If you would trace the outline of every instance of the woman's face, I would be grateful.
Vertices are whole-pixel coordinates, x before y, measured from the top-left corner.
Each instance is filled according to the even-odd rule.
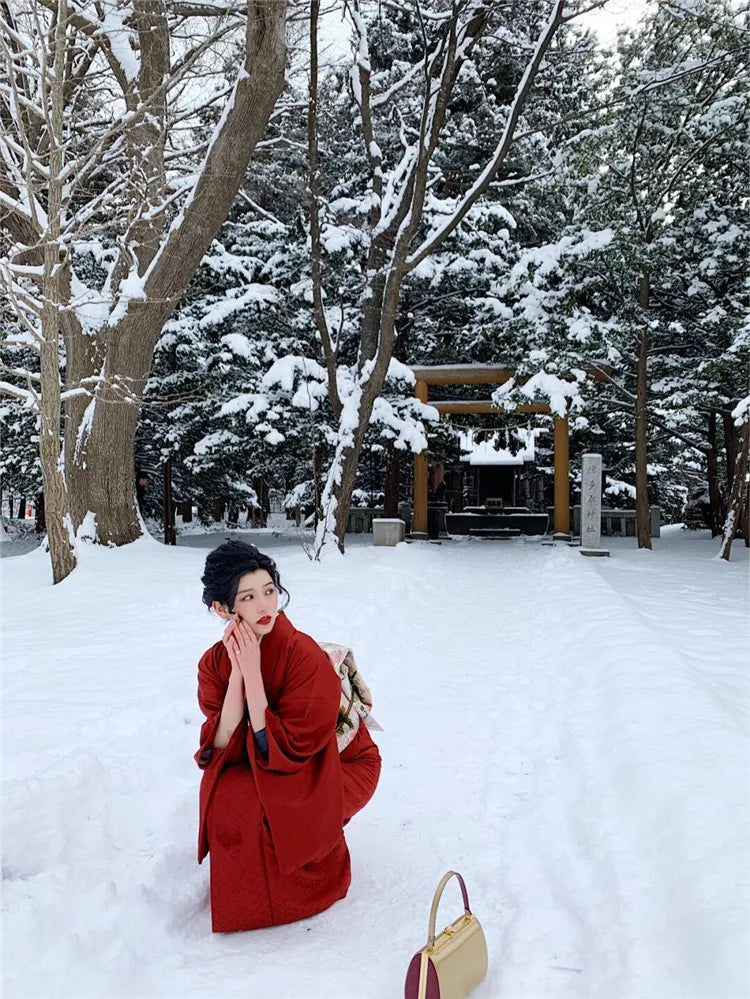
[[[248,624],[256,636],[261,637],[272,630],[278,615],[278,592],[271,576],[266,570],[262,569],[242,575],[240,579],[234,605],[232,610]],[[229,614],[216,608],[222,617],[228,618]]]

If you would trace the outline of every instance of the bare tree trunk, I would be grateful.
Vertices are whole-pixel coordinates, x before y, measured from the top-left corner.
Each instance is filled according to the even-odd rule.
[[[489,23],[490,11],[487,5],[466,8],[454,4],[432,52],[425,60],[425,78],[420,129],[392,193],[387,219],[382,219],[383,157],[374,136],[370,82],[371,68],[363,19],[359,15],[359,0],[353,0],[359,54],[355,70],[360,78],[356,90],[363,138],[371,176],[372,206],[369,218],[370,242],[366,267],[367,283],[362,301],[356,386],[339,421],[338,442],[323,494],[323,516],[316,535],[315,555],[318,559],[328,536],[335,533],[339,550],[344,551],[344,538],[360,452],[376,398],[382,390],[395,344],[394,328],[403,279],[454,232],[480,197],[487,191],[510,150],[517,125],[530,90],[556,32],[564,20],[565,0],[556,0],[515,93],[501,137],[479,180],[467,191],[448,220],[417,245],[413,245],[422,221],[431,159],[438,147],[451,96],[461,68]]]
[[[101,543],[120,545],[128,543],[140,536],[141,528],[135,505],[135,480],[134,457],[135,437],[139,413],[139,401],[147,376],[147,370],[138,381],[136,390],[137,400],[122,402],[111,390],[103,389],[92,400],[73,455],[68,465],[68,479],[71,491],[71,506],[74,524],[79,525],[90,510],[97,517],[97,538]],[[145,360],[146,343],[133,344],[133,352]],[[135,360],[132,356],[127,363],[132,372]],[[114,346],[112,355],[123,353]]]
[[[176,536],[174,510],[174,505],[172,493],[172,472],[171,459],[168,458],[164,463],[163,470],[163,519],[164,545],[176,545]]]
[[[323,494],[323,518],[316,543],[316,558],[320,552],[326,531],[331,529],[331,520],[335,523],[334,531],[340,551],[344,552],[344,537],[348,521],[359,458],[375,402],[382,391],[395,344],[395,322],[404,275],[403,260],[399,261],[397,248],[389,271],[383,296],[377,345],[378,351],[375,358],[366,358],[360,348],[359,368],[360,386],[354,391],[359,393],[356,408],[356,429],[340,428],[338,445]],[[364,310],[360,343],[365,343],[370,320],[367,310]],[[405,255],[406,245],[402,249]]]
[[[50,172],[47,222],[48,228],[44,249],[42,286],[43,300],[41,321],[42,341],[40,348],[41,393],[40,406],[40,459],[45,500],[45,516],[54,583],[58,583],[67,577],[76,566],[76,557],[72,542],[67,487],[61,463],[61,396],[59,342],[60,337],[58,268],[60,260],[59,245],[62,203],[62,184],[60,179],[64,163],[63,140],[63,103],[65,39],[67,16],[67,0],[59,0],[56,20],[52,74],[47,73],[45,82],[51,86]]]
[[[35,504],[35,513],[36,517],[35,530],[37,534],[42,534],[46,533],[46,521],[45,506],[44,491],[40,490],[36,495]]]
[[[26,497],[22,495],[19,499],[18,508],[18,519],[24,519],[25,517]]]
[[[749,503],[747,475],[748,467],[748,453],[750,449],[750,420],[743,424],[741,432],[739,451],[736,462],[731,494],[729,499],[728,510],[720,548],[720,557],[728,561],[730,557],[731,547],[745,507]]]
[[[640,325],[636,374],[635,431],[635,467],[637,544],[639,549],[644,548],[651,549],[647,469],[647,366],[649,345],[648,312],[650,297],[650,276],[648,270],[644,267],[639,284],[639,305],[644,311]]]
[[[357,429],[350,446],[346,447],[342,450],[338,488],[336,491],[335,534],[339,551],[344,552],[344,539],[348,523],[352,496],[356,483],[356,477],[361,450],[366,431]],[[360,411],[360,417],[368,423],[374,403],[364,403]],[[369,407],[368,416],[364,415]]]
[[[212,141],[191,198],[183,210],[181,225],[173,228],[154,254],[155,238],[151,231],[138,232],[146,241],[137,254],[138,273],[143,277],[143,298],[131,299],[114,325],[102,330],[98,373],[106,376],[84,416],[72,432],[77,443],[66,450],[73,519],[77,526],[89,510],[96,514],[98,541],[122,545],[136,539],[142,530],[135,510],[134,469],[134,442],[141,400],[152,362],[153,351],[164,324],[173,312],[212,241],[226,219],[283,86],[286,54],[286,0],[249,0],[247,15],[245,60],[226,113]],[[158,39],[163,23],[162,15],[154,13],[154,5],[143,2],[137,7],[141,32],[157,36],[143,71],[155,75],[163,59],[163,47]],[[150,166],[144,181],[149,191],[161,164],[157,159]],[[142,133],[143,142],[151,143],[155,137],[147,130]]]
[[[709,447],[707,453],[707,475],[709,494],[710,516],[710,525],[712,537],[718,537],[722,532],[721,526],[723,521],[721,507],[721,496],[719,482],[717,443],[717,414],[715,410],[711,410],[708,419],[708,439]]]
[[[265,479],[261,476],[257,476],[252,481],[252,485],[256,494],[258,506],[250,511],[252,519],[253,526],[263,528],[267,527],[269,507],[268,485]]]
[[[318,139],[317,128],[318,80],[318,24],[321,0],[311,0],[310,11],[310,75],[308,105],[308,180],[310,204],[311,274],[314,317],[327,368],[329,397],[336,417],[340,416],[342,406],[337,385],[336,349],[332,341],[323,301],[321,233],[319,207]],[[316,491],[316,523],[320,516],[320,496]]]
[[[314,494],[315,512],[314,522],[316,527],[322,518],[323,514],[322,507],[323,481],[323,457],[322,453],[318,447],[313,445],[312,465]]]
[[[727,489],[731,492],[734,476],[737,446],[737,429],[731,415],[731,410],[735,407],[730,403],[727,409],[723,409],[721,414],[723,426],[726,463]]]

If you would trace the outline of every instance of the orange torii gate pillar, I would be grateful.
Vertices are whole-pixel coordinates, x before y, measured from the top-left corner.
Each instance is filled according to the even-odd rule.
[[[422,452],[415,455],[414,465],[412,535],[428,537],[428,457],[427,448]],[[428,397],[428,384],[422,380],[416,382],[415,395],[422,403],[427,403]]]
[[[515,375],[513,371],[490,365],[446,365],[416,367],[412,369],[416,378],[415,395],[421,402],[428,403],[429,385],[448,384],[475,384],[502,383]],[[567,416],[554,418],[554,534],[570,535],[569,468],[569,422]],[[428,537],[428,459],[426,450],[415,456],[414,465],[412,537]],[[491,400],[461,401],[433,401],[429,403],[442,414],[504,412],[503,408],[493,405]],[[549,404],[530,404],[514,408],[514,412],[529,413],[550,413]]]

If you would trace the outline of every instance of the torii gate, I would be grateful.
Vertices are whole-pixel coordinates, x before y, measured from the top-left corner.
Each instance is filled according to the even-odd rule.
[[[436,385],[502,384],[515,376],[515,371],[493,365],[456,364],[450,365],[416,366],[411,368],[416,380],[415,396],[424,403],[428,403],[429,386]],[[567,415],[554,417],[554,532],[568,534],[570,529],[569,482],[569,422]],[[415,456],[414,463],[413,514],[412,533],[426,535],[428,531],[428,463],[426,450]],[[490,399],[473,401],[467,400],[429,401],[430,405],[443,414],[472,414],[504,412],[504,407],[494,405]],[[512,412],[549,414],[551,409],[548,403],[532,403],[512,408]],[[606,365],[587,367],[587,373],[598,381],[606,379],[602,370]]]

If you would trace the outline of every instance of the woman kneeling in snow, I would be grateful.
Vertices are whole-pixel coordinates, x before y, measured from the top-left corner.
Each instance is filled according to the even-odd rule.
[[[314,915],[346,896],[351,879],[349,855],[342,829],[344,824],[369,801],[377,785],[382,761],[366,726],[361,723],[353,740],[339,753],[336,736],[342,690],[341,681],[324,650],[309,636],[296,630],[279,606],[279,592],[287,595],[274,562],[252,545],[233,540],[222,544],[206,558],[203,601],[229,623],[222,638],[199,660],[198,700],[205,717],[196,762],[204,770],[200,790],[199,864],[210,851],[210,891],[213,932],[245,930],[291,922]]]

